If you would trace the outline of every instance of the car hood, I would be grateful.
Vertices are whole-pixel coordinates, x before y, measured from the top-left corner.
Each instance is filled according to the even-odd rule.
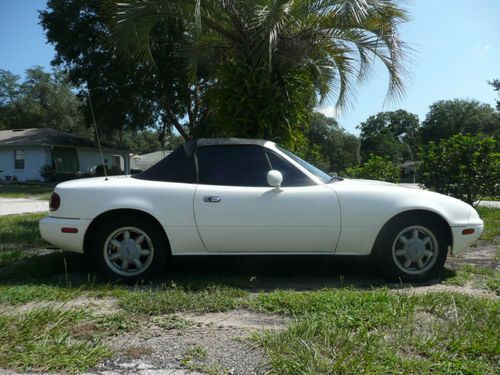
[[[411,191],[428,193],[442,196],[444,195],[436,193],[426,190],[422,189],[416,184],[411,184],[414,186],[410,186],[393,183],[375,180],[361,179],[352,179],[344,178],[343,180],[335,182],[332,185],[340,184],[347,185],[357,188],[361,188],[363,187],[368,189],[372,188],[381,189],[396,189],[399,191]]]
[[[422,189],[416,186],[408,186],[392,183],[374,180],[358,179],[345,179],[332,184],[332,187],[341,186],[344,188],[350,188],[356,190],[366,190],[366,192],[390,192],[400,194],[404,194],[410,196],[431,199],[436,199],[454,204],[469,206],[469,205],[462,201],[445,195]]]
[[[345,205],[349,205],[356,201],[360,202],[362,200],[367,204],[372,201],[377,201],[381,207],[388,206],[399,206],[401,210],[416,209],[429,209],[441,214],[446,213],[446,216],[452,221],[459,218],[464,218],[466,223],[470,221],[479,222],[479,217],[475,209],[468,204],[458,199],[448,196],[415,187],[411,187],[397,184],[373,180],[351,179],[345,179],[328,185],[333,190],[337,192],[341,200]]]
[[[400,185],[388,182],[380,181],[376,180],[360,179],[354,179],[344,178],[340,181],[347,184],[349,184],[359,186],[374,186],[372,185],[381,186],[382,186],[405,187]]]

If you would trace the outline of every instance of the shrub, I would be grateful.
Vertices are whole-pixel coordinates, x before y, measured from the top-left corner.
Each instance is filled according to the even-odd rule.
[[[480,135],[476,136],[458,134],[448,139],[442,140],[438,143],[432,142],[420,153],[421,163],[419,167],[419,173],[424,186],[440,193],[446,194],[465,201],[471,205],[485,196],[498,196],[500,192],[500,155],[497,141],[492,138],[486,138]]]
[[[392,182],[399,182],[400,178],[400,167],[392,162],[388,159],[371,154],[367,162],[359,166],[355,167],[347,168],[346,173],[349,178],[359,178]]]
[[[39,172],[39,174],[43,177],[45,181],[52,181],[52,178],[55,176],[56,172],[55,168],[52,166],[48,164],[44,164],[46,165],[41,166]]]

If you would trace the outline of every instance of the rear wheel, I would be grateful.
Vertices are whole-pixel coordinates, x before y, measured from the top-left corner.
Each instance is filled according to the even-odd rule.
[[[404,281],[425,281],[438,276],[442,269],[447,257],[448,245],[446,233],[440,224],[422,216],[418,215],[414,217],[405,217],[398,220],[394,220],[383,229],[375,246],[375,254],[379,268],[388,277],[394,279],[400,279]]]
[[[104,276],[114,280],[122,280],[126,282],[132,282],[153,277],[164,267],[168,252],[168,243],[161,227],[153,219],[146,217],[121,217],[115,216],[102,223],[96,229],[92,239],[93,257],[98,269]]]

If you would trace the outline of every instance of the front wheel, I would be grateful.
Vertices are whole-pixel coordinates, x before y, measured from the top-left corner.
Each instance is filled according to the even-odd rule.
[[[429,220],[422,218],[412,218],[408,217],[391,223],[384,228],[380,235],[375,248],[375,254],[379,268],[386,276],[407,281],[425,281],[438,276],[442,269],[447,257],[448,245],[445,232],[441,226]]]
[[[168,252],[168,244],[162,229],[154,220],[146,217],[114,217],[101,224],[96,230],[93,237],[93,257],[99,271],[105,276],[113,280],[122,280],[129,283],[144,279],[150,278],[157,274],[164,266]]]

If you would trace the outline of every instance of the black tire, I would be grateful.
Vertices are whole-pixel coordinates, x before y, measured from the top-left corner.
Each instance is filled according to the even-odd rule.
[[[91,255],[99,273],[109,280],[118,281],[123,281],[127,283],[134,283],[154,277],[164,269],[170,251],[168,241],[162,228],[154,219],[144,215],[122,216],[114,215],[101,222],[95,229],[91,236]],[[137,267],[135,257],[142,264],[141,268]],[[113,239],[119,243],[119,247],[112,243]],[[125,231],[129,233],[127,240]],[[138,245],[137,241],[142,241]]]
[[[374,247],[374,256],[379,270],[384,276],[393,281],[397,280],[413,282],[422,282],[438,277],[441,272],[447,257],[449,241],[445,229],[441,223],[426,216],[415,214],[393,219],[381,230]],[[422,255],[430,252],[434,253],[431,255]],[[415,239],[415,229],[418,232]],[[402,240],[408,241],[405,245]]]

